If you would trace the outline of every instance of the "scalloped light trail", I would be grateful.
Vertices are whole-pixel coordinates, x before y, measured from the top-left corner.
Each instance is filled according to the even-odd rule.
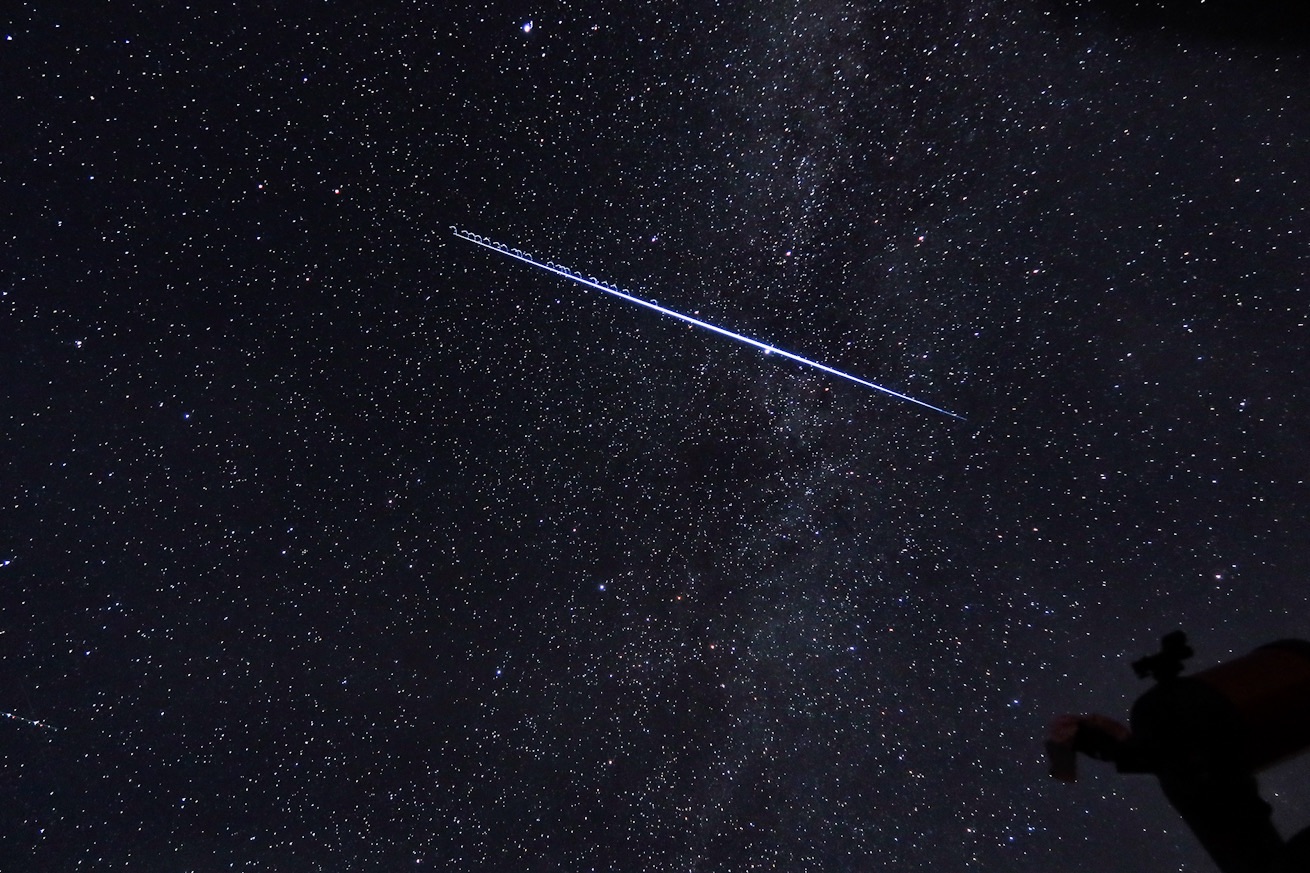
[[[48,731],[57,731],[58,728],[45,722],[39,720],[27,718],[10,712],[0,712],[0,716],[24,724],[40,729]]]
[[[530,254],[482,236],[451,226],[454,235],[459,238],[576,282],[695,326],[757,348],[768,354],[775,354],[863,386],[959,420],[964,420],[963,416],[957,414],[813,360],[684,314],[632,295],[613,285],[607,284],[593,277],[587,278],[555,263],[537,261]]]

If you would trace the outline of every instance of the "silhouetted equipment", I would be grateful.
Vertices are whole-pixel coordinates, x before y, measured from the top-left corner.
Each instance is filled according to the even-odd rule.
[[[1149,675],[1159,682],[1175,678],[1182,672],[1183,662],[1195,653],[1187,643],[1185,632],[1175,631],[1163,637],[1162,650],[1158,653],[1133,662],[1132,667],[1138,678],[1145,678]]]
[[[1189,676],[1180,676],[1184,660],[1194,654],[1179,630],[1164,637],[1162,651],[1132,663],[1138,677],[1152,676],[1158,683],[1139,698],[1131,709],[1131,729],[1100,715],[1062,716],[1053,721],[1046,745],[1052,776],[1069,782],[1076,778],[1076,753],[1114,762],[1120,772],[1155,774],[1170,801],[1224,873],[1310,873],[1310,827],[1285,843],[1272,825],[1269,805],[1259,796],[1255,773],[1310,749],[1310,641],[1284,640],[1262,646],[1249,654]]]

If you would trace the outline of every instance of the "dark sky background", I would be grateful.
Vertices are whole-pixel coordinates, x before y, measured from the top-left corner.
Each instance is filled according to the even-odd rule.
[[[1089,765],[1074,786],[1047,781],[1040,740],[1055,713],[1097,710],[1121,719],[1144,688],[1128,667],[1175,627],[1189,631],[1200,667],[1307,630],[1310,265],[1310,63],[1305,48],[1072,2],[763,2],[139,4],[14,3],[0,29],[0,428],[0,866],[7,870],[877,871],[1203,871],[1207,861],[1151,780]],[[963,423],[696,330],[455,239],[453,224],[957,412]],[[1292,765],[1265,782],[1283,830],[1310,825],[1309,767]]]

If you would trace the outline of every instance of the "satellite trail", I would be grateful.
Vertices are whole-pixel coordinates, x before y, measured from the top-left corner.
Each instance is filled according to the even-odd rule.
[[[0,716],[21,723],[40,729],[48,731],[56,731],[59,729],[43,721],[28,718],[9,712],[0,712]]]
[[[852,382],[959,420],[964,420],[963,416],[957,414],[810,359],[667,308],[656,303],[642,299],[592,277],[585,277],[557,264],[539,262],[526,252],[452,226],[451,231],[459,238],[603,292],[695,326],[757,348],[768,354],[775,354]]]

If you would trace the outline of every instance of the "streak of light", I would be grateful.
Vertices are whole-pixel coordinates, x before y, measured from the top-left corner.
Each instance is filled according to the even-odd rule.
[[[58,728],[45,722],[28,718],[9,712],[0,712],[0,716],[40,729],[50,731],[57,731]]]
[[[963,416],[794,353],[684,314],[628,293],[617,287],[591,277],[585,277],[559,265],[540,262],[527,253],[452,226],[451,230],[459,238],[576,282],[668,316],[759,349],[768,354],[775,354],[863,386],[959,420],[964,420]]]

